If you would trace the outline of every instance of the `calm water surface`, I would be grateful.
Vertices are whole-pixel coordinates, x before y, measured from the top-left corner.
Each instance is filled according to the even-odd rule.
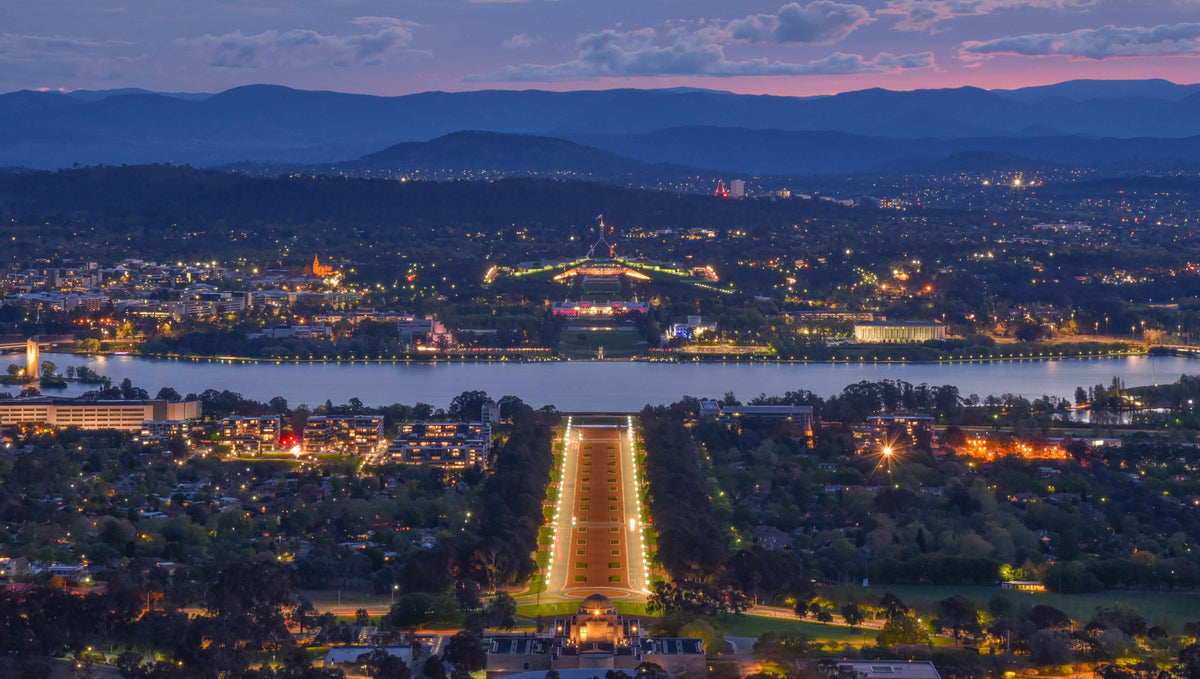
[[[1200,373],[1200,360],[1175,357],[1142,357],[944,364],[748,364],[726,363],[683,364],[585,361],[533,363],[402,364],[238,364],[144,359],[130,356],[89,357],[45,353],[42,358],[56,363],[61,373],[68,366],[84,365],[117,381],[127,377],[153,394],[162,386],[171,386],[183,394],[209,389],[228,389],[261,401],[281,395],[292,404],[344,403],[354,396],[369,405],[424,402],[443,408],[462,390],[482,389],[494,397],[512,394],[537,407],[549,404],[566,411],[620,412],[640,409],[644,405],[670,403],[685,395],[716,398],[731,390],[743,401],[762,393],[774,395],[803,388],[827,396],[841,391],[844,386],[861,380],[900,379],[917,384],[956,384],[964,396],[1012,393],[1034,398],[1047,394],[1070,397],[1076,387],[1110,382],[1117,375],[1130,386],[1173,382],[1183,374]],[[0,372],[11,363],[23,364],[23,355],[0,355]],[[74,396],[88,388],[77,384],[51,393]]]

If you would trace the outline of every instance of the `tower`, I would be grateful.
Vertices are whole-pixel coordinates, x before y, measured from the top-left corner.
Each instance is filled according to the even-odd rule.
[[[30,379],[37,379],[40,377],[39,348],[38,343],[33,339],[28,339],[26,345],[26,377]]]

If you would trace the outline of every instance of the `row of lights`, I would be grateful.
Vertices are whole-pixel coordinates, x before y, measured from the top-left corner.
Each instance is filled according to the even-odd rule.
[[[572,428],[572,417],[568,416],[567,423],[563,439],[563,459],[560,465],[560,477],[553,521],[553,534],[549,552],[549,560],[546,572],[545,584],[549,588],[554,562],[554,557],[559,535],[559,522],[562,511],[563,498],[564,494],[563,489],[565,485],[566,464]]]
[[[642,512],[640,502],[640,486],[637,473],[637,462],[633,421],[632,416],[627,416],[627,427],[628,441],[631,457],[631,469],[634,492],[634,499],[636,516],[630,519],[631,528],[636,530],[639,542],[638,549],[643,577],[643,592],[649,593],[649,576],[645,550],[645,539],[644,535],[645,525],[641,521]]]

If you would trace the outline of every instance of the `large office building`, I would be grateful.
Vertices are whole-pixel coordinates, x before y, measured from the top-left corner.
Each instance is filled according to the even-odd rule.
[[[450,469],[461,469],[486,464],[491,447],[491,424],[479,422],[467,423],[435,423],[419,422],[403,424],[399,435],[387,449],[388,456],[396,461],[408,464],[425,464]]]
[[[797,437],[803,436],[811,439],[813,432],[814,412],[812,406],[776,405],[743,405],[723,406],[719,402],[705,399],[700,402],[700,417],[714,421],[735,424],[747,418],[774,420],[788,423]]]
[[[856,341],[864,343],[918,343],[933,340],[946,340],[946,326],[938,322],[914,321],[874,321],[870,322],[855,323],[854,332]]]
[[[86,430],[112,429],[135,432],[141,432],[144,422],[158,420],[190,420],[199,418],[201,413],[199,401],[172,402],[163,400],[88,400],[45,397],[0,400],[0,425],[11,426],[36,426],[54,428],[75,427]]]
[[[303,436],[303,450],[307,453],[345,453],[365,455],[378,452],[385,442],[383,420],[382,416],[374,415],[363,415],[359,416],[310,416],[306,423]]]
[[[278,449],[281,435],[281,419],[279,415],[257,417],[235,416],[226,417],[221,422],[221,440],[232,448],[233,453],[259,453]]]

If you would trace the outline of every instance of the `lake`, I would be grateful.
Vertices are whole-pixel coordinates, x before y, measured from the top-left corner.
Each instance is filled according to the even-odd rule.
[[[830,364],[662,363],[598,361],[511,363],[394,364],[334,363],[235,364],[203,361],[146,359],[130,356],[87,357],[65,354],[43,354],[43,360],[55,361],[61,373],[68,365],[88,367],[117,381],[127,377],[154,395],[162,386],[171,386],[182,394],[209,389],[228,389],[260,401],[283,395],[293,406],[300,404],[344,403],[354,396],[369,405],[423,402],[445,408],[453,397],[466,390],[482,390],[494,397],[514,395],[534,406],[555,405],[559,410],[581,412],[620,412],[640,410],[643,405],[671,403],[682,396],[719,397],[729,390],[744,401],[762,393],[776,396],[790,390],[807,389],[826,397],[839,392],[848,384],[864,380],[899,379],[914,383],[958,385],[962,396],[1012,393],[1035,399],[1045,394],[1071,397],[1076,387],[1108,383],[1117,375],[1129,386],[1175,382],[1183,374],[1200,373],[1200,362],[1182,357],[1138,357],[946,363],[880,364]],[[13,362],[23,365],[23,355],[0,355],[0,372]],[[47,392],[75,396],[90,387],[72,384],[66,389]]]

